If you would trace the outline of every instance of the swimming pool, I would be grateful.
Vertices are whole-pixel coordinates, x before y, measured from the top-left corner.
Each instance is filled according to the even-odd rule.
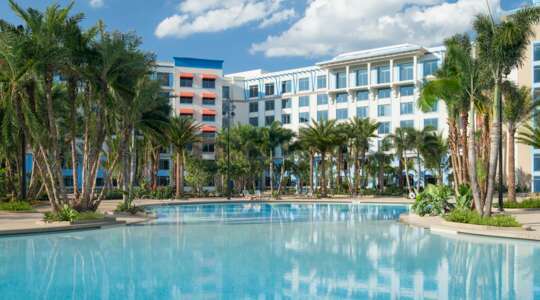
[[[206,205],[164,206],[150,207],[159,217],[146,224],[91,231],[70,232],[0,238],[0,299],[366,299],[540,299],[540,243],[484,238],[462,235],[440,235],[400,224],[395,220],[409,208],[398,205],[335,204],[210,204]]]

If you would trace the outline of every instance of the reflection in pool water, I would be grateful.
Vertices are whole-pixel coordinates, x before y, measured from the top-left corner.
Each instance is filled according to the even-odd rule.
[[[408,209],[404,206],[348,204],[344,205],[326,204],[228,204],[220,205],[161,206],[152,208],[160,218],[146,225],[113,228],[105,230],[0,238],[0,299],[255,299],[315,299],[319,298],[332,299],[540,299],[540,243],[461,236],[442,236],[396,223],[397,217]]]

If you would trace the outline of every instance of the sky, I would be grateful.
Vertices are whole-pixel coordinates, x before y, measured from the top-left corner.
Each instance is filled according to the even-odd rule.
[[[156,54],[159,61],[171,61],[174,56],[216,59],[224,60],[225,74],[255,69],[270,71],[307,66],[345,52],[354,51],[403,43],[411,43],[426,46],[440,45],[445,38],[453,34],[470,31],[475,14],[487,12],[486,0],[75,0],[73,12],[82,12],[86,16],[82,26],[88,27],[103,19],[108,30],[135,31],[143,40],[143,48]],[[528,0],[487,0],[495,14],[523,6]],[[53,1],[45,0],[16,0],[20,6],[42,9],[54,3],[65,5],[71,1],[63,0]],[[7,0],[1,0],[0,5],[0,18],[19,25],[22,21],[11,11]]]

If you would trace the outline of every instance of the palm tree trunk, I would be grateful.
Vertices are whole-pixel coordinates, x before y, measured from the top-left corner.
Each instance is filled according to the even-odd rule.
[[[493,195],[495,188],[495,181],[497,168],[498,158],[498,148],[499,142],[501,138],[500,133],[500,126],[502,125],[498,120],[499,111],[502,109],[499,104],[501,95],[500,90],[500,80],[497,80],[495,84],[494,91],[494,110],[493,114],[492,127],[490,149],[489,153],[488,178],[486,196],[484,205],[483,210],[483,215],[491,216],[491,208],[493,199]]]
[[[360,179],[359,181],[360,171],[360,170],[359,152],[356,148],[354,151],[354,169],[353,190],[352,188],[353,196],[354,196],[358,195],[359,191],[359,185]]]
[[[409,195],[410,193],[411,195],[412,190],[410,182],[409,174],[408,165],[406,154],[403,155],[404,163],[405,175],[405,179]]]
[[[176,172],[176,198],[179,199],[182,197],[184,190],[183,176],[184,170],[184,162],[183,164],[184,159],[183,150],[179,150],[177,153]]]
[[[70,128],[71,150],[72,167],[73,189],[73,194],[75,199],[79,198],[78,197],[78,170],[76,144],[76,137],[77,133],[76,128],[77,124],[76,121],[76,99],[77,95],[76,84],[77,81],[71,77],[68,81],[68,93],[70,109]]]
[[[421,175],[422,177],[421,171],[422,173],[421,167],[421,163],[420,154],[421,153],[417,152],[417,158],[416,156],[417,162],[417,170],[418,174],[417,189],[417,193],[421,192],[420,191],[421,185]]]
[[[470,120],[468,130],[468,151],[469,159],[468,157],[469,169],[469,180],[473,197],[474,206],[477,211],[481,213],[482,209],[481,205],[481,201],[482,203],[480,189],[478,181],[476,167],[477,167],[476,156],[476,143],[475,134],[476,120],[474,103],[472,100],[470,101],[469,116]]]
[[[342,176],[341,172],[343,168],[344,163],[343,162],[343,153],[341,147],[338,147],[338,159],[336,169],[337,167],[337,187],[336,189],[338,193],[340,193],[342,188]]]
[[[325,153],[321,153],[321,161],[320,163],[321,167],[321,171],[320,175],[321,179],[321,195],[322,197],[326,197],[327,196],[326,183],[326,178]]]
[[[310,191],[311,197],[314,193],[314,156],[312,152],[310,152],[309,155],[310,162],[309,179]]]
[[[514,128],[514,124],[509,122],[507,129],[507,173],[508,195],[508,202],[516,202],[516,187],[515,164],[515,133],[516,129]]]
[[[462,172],[462,183],[460,184],[464,184],[468,183],[469,174],[468,159],[468,140],[467,136],[468,132],[467,130],[469,125],[468,118],[468,113],[469,112],[465,111],[461,113],[461,117],[463,126],[462,125],[461,140],[461,145],[460,145],[463,152],[462,157],[463,157]]]
[[[269,158],[269,177],[271,196],[273,196],[274,192],[274,178],[273,170],[274,168],[273,153],[272,149],[270,149]]]
[[[130,179],[129,175],[130,165],[129,152],[128,147],[129,149],[128,143],[130,136],[131,130],[128,128],[124,128],[122,137],[120,141],[119,146],[121,152],[122,170],[122,180],[123,200],[125,205],[129,207],[131,200],[129,197],[129,191]]]

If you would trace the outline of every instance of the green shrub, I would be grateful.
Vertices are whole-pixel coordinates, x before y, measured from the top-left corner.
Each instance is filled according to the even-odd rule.
[[[475,211],[470,210],[466,209],[457,209],[444,216],[444,219],[450,222],[464,223],[469,224],[482,225],[502,227],[520,227],[521,225],[513,216],[507,215],[496,215],[489,217],[483,217]]]
[[[64,204],[64,206],[56,212],[46,212],[44,215],[44,220],[47,222],[64,221],[71,222],[79,218],[79,214],[77,211],[70,207],[66,204]]]
[[[117,207],[115,210],[115,212],[127,212],[134,215],[135,214],[139,212],[143,212],[146,211],[142,208],[134,205],[133,203],[125,205],[127,204],[123,202],[119,203],[118,203]]]
[[[174,198],[174,194],[175,192],[173,188],[169,186],[165,186],[163,187],[158,187],[155,192],[154,190],[150,195],[152,199],[170,199]]]
[[[460,185],[458,189],[458,193],[455,198],[456,198],[456,208],[459,209],[470,209],[472,206],[473,198],[472,194],[472,190],[469,185],[463,184],[461,185]]]
[[[105,196],[105,199],[111,200],[115,200],[122,199],[123,195],[123,191],[119,189],[115,189],[107,192]]]
[[[0,203],[0,210],[11,211],[32,211],[33,209],[30,203],[23,201],[9,201],[11,202],[6,202]]]
[[[105,217],[105,215],[101,213],[97,212],[81,212],[83,213],[79,213],[76,219],[79,220],[95,220],[104,219]]]
[[[521,202],[504,202],[504,208],[540,208],[540,199],[527,199]]]
[[[442,185],[429,185],[424,191],[417,195],[415,203],[412,206],[412,210],[416,213],[421,216],[428,215],[441,215],[451,210],[451,206],[448,201],[451,194],[450,188]]]

